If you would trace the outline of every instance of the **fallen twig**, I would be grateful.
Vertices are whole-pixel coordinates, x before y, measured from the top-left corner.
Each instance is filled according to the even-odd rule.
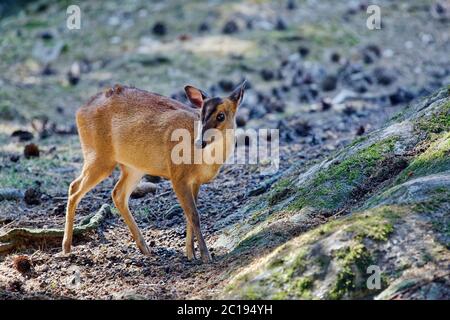
[[[29,243],[30,241],[43,240],[51,240],[62,239],[64,235],[64,229],[42,229],[20,228],[11,229],[11,230],[0,236],[0,253],[11,250],[19,246]],[[98,212],[82,220],[81,223],[74,228],[73,233],[76,236],[98,228],[100,225],[111,213],[110,206],[104,203]]]

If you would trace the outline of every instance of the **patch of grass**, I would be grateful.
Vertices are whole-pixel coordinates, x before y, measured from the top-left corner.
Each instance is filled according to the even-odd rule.
[[[0,186],[23,189],[34,185],[38,180],[41,185],[41,189],[46,190],[52,189],[59,190],[67,190],[69,184],[72,179],[72,176],[68,177],[57,174],[51,174],[51,171],[61,167],[61,161],[58,159],[48,159],[43,157],[41,158],[21,159],[17,165],[11,166],[4,168],[0,171]],[[26,170],[21,169],[26,167]]]

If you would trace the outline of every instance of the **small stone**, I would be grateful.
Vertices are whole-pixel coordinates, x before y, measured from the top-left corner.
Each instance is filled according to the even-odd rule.
[[[152,193],[156,192],[157,188],[157,187],[154,183],[148,182],[141,182],[131,194],[131,198],[137,199],[135,198],[141,198],[150,193]]]
[[[74,62],[71,66],[71,67],[67,75],[69,83],[72,85],[77,85],[80,79],[80,75],[81,71],[80,66],[78,62]]]
[[[289,10],[293,10],[297,8],[297,5],[295,0],[288,0],[286,8]]]
[[[26,159],[33,157],[39,157],[40,153],[39,148],[36,144],[32,143],[25,145],[24,150],[24,155]]]
[[[333,63],[339,63],[341,59],[341,55],[337,52],[333,52],[332,54],[331,52],[330,59]]]
[[[234,89],[234,85],[232,81],[222,79],[224,80],[220,80],[218,84],[220,88],[224,91],[232,91]]]
[[[41,38],[45,40],[49,40],[53,39],[53,35],[52,32],[48,31],[44,31],[39,34],[40,38]]]
[[[276,30],[283,31],[287,29],[287,25],[284,19],[280,17],[279,17],[276,22],[275,27]]]
[[[191,40],[192,37],[188,34],[182,34],[178,36],[178,39],[181,41],[187,41]]]
[[[9,157],[10,161],[15,163],[19,161],[20,160],[20,156],[16,154],[15,154],[13,155],[12,155]]]
[[[402,88],[398,88],[395,92],[389,95],[389,100],[392,106],[393,105],[394,106],[403,103],[407,103],[414,99],[414,94],[411,92],[407,90]]]
[[[373,63],[376,60],[381,57],[381,50],[377,45],[371,44],[372,45],[368,45],[362,49],[362,54],[364,62],[367,64]]]
[[[239,108],[236,117],[236,125],[239,127],[245,127],[245,126],[249,119],[249,115],[250,113],[248,109],[244,108]]]
[[[294,127],[296,134],[300,136],[305,137],[309,135],[312,128],[308,122],[306,121],[300,121],[294,125]]]
[[[204,22],[200,24],[198,29],[200,33],[201,32],[206,32],[210,30],[210,26],[205,22]]]
[[[303,76],[302,80],[304,84],[313,84],[315,80],[314,79],[314,78],[311,73],[307,73]]]
[[[450,4],[449,4],[444,1],[442,3],[438,1],[437,1],[430,7],[430,11],[433,18],[441,21],[445,21],[450,19]]]
[[[322,111],[326,111],[332,108],[332,100],[329,98],[325,98],[321,99],[321,101]]]
[[[385,86],[389,85],[395,81],[396,79],[395,75],[391,72],[387,70],[388,69],[381,67],[379,67],[375,69],[374,68],[373,75],[377,83]]]
[[[273,80],[274,76],[274,72],[271,70],[267,69],[263,69],[262,71],[261,69],[261,75],[262,79],[266,81],[270,81]]]
[[[32,140],[34,137],[32,133],[28,131],[24,130],[15,130],[11,135],[12,138],[21,142],[28,141]]]
[[[44,265],[37,266],[35,269],[37,272],[44,273],[48,271],[49,271],[49,266],[46,264],[42,264]]]
[[[356,113],[356,111],[354,107],[352,105],[348,104],[347,104],[344,109],[343,112],[345,115],[350,116]]]
[[[24,198],[25,203],[29,205],[37,205],[41,203],[41,198],[42,194],[38,188],[32,187],[30,188],[29,188],[25,191]]]
[[[227,34],[233,34],[238,32],[239,31],[239,27],[237,23],[233,20],[230,20],[226,22],[222,30],[222,33]]]
[[[300,46],[298,49],[299,54],[303,57],[305,57],[310,53],[310,49],[309,48],[304,46]]]
[[[322,80],[321,85],[322,90],[327,91],[331,91],[336,89],[337,85],[337,77],[333,75],[328,75]]]
[[[272,101],[274,100],[270,101],[266,104],[266,108],[268,112],[276,112],[280,113],[284,112],[286,106],[284,102],[280,100],[278,100]]]
[[[57,73],[55,69],[52,68],[50,64],[46,64],[42,70],[41,71],[41,75],[46,76],[48,76],[53,75]]]
[[[166,25],[162,22],[156,22],[153,27],[152,30],[153,34],[157,35],[158,36],[162,36],[166,35],[167,31]]]
[[[364,134],[365,132],[365,128],[362,124],[360,127],[359,125],[358,131],[357,129],[356,135],[360,136]]]

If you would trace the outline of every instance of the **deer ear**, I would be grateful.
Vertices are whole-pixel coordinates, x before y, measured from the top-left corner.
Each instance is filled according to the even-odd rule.
[[[207,98],[207,95],[201,90],[189,85],[188,85],[184,87],[184,89],[187,96],[187,97],[192,104],[198,108],[202,108],[204,100]]]
[[[241,84],[236,87],[229,97],[230,99],[236,103],[236,105],[239,105],[242,101],[246,84],[246,80],[244,80]]]

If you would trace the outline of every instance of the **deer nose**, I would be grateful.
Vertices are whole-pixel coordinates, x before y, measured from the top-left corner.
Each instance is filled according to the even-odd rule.
[[[194,142],[195,147],[200,148],[204,148],[204,144],[206,144],[206,142],[204,142],[201,138],[197,138],[199,139],[195,140],[195,144]]]
[[[194,143],[194,144],[196,148],[200,148],[202,149],[206,147],[207,146],[207,142],[200,139],[197,139]]]

